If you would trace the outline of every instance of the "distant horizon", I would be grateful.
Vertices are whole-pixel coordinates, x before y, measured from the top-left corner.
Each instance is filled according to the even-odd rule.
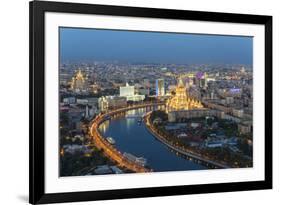
[[[183,64],[187,65],[198,64],[205,64],[216,65],[223,64],[252,66],[253,62],[253,38],[246,36],[226,36],[222,35],[167,33],[162,32],[132,31],[111,30],[80,28],[60,28],[60,63],[73,62],[81,62],[85,61],[90,62],[116,62],[134,64]]]
[[[222,65],[229,65],[233,66],[237,65],[246,66],[248,66],[244,68],[251,67],[252,69],[252,65],[248,64],[238,63],[171,63],[145,62],[132,62],[128,61],[112,60],[105,60],[87,59],[74,59],[69,60],[65,60],[60,62],[60,64],[64,64],[71,63],[81,64],[86,63],[86,64],[93,63],[104,63],[121,64],[140,65],[186,65],[184,66],[205,65],[215,66]]]

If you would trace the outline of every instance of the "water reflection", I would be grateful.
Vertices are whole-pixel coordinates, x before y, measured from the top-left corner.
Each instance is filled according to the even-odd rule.
[[[99,127],[100,132],[105,133],[108,129],[110,122],[109,124],[109,120],[107,120],[103,122]]]
[[[126,128],[129,132],[131,129],[132,127],[133,129],[134,123],[134,119],[132,118],[126,118]]]
[[[150,133],[145,127],[144,123],[139,123],[140,116],[142,116],[151,109],[140,108],[140,109],[132,110],[108,121],[106,121],[101,125],[99,129],[103,136],[108,136],[113,137],[116,142],[115,146],[122,152],[128,152],[137,156],[146,158],[150,167],[156,171],[171,171],[188,170],[192,170],[207,169],[202,165],[189,158],[184,157],[172,151],[156,139]]]

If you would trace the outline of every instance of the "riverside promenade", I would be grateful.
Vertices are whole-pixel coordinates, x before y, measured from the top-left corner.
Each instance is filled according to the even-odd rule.
[[[144,117],[144,121],[147,129],[151,132],[153,136],[164,144],[168,147],[174,151],[179,153],[183,155],[197,160],[202,162],[207,165],[211,165],[216,168],[230,168],[229,166],[219,163],[209,159],[207,159],[195,153],[191,153],[191,152],[179,147],[177,147],[172,144],[162,136],[158,134],[157,130],[155,128],[152,123],[150,118],[151,114],[151,112],[148,112]]]

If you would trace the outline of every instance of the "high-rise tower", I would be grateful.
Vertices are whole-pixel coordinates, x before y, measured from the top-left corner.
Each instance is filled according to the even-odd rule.
[[[165,86],[164,79],[158,79],[157,78],[155,87],[156,89],[156,96],[164,96],[165,94]]]

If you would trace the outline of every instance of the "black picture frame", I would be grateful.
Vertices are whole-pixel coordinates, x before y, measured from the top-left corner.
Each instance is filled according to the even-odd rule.
[[[85,4],[54,2],[38,1],[32,1],[29,6],[30,16],[30,60],[30,69],[29,73],[30,81],[29,89],[30,95],[29,120],[30,126],[29,130],[30,134],[29,153],[30,151],[29,180],[29,203],[34,204],[83,201],[115,199],[145,197],[176,195],[206,193],[268,189],[272,188],[272,16],[270,16],[207,12],[177,10],[116,6],[112,6]],[[85,14],[92,14],[118,16],[147,17],[152,18],[192,20],[215,22],[215,21],[233,23],[259,24],[265,26],[265,134],[265,180],[261,181],[255,181],[228,183],[208,184],[144,188],[114,190],[102,191],[94,191],[63,193],[45,193],[45,165],[44,154],[45,108],[45,86],[44,65],[45,61],[44,56],[44,33],[45,19],[44,14],[47,12],[55,12]]]

